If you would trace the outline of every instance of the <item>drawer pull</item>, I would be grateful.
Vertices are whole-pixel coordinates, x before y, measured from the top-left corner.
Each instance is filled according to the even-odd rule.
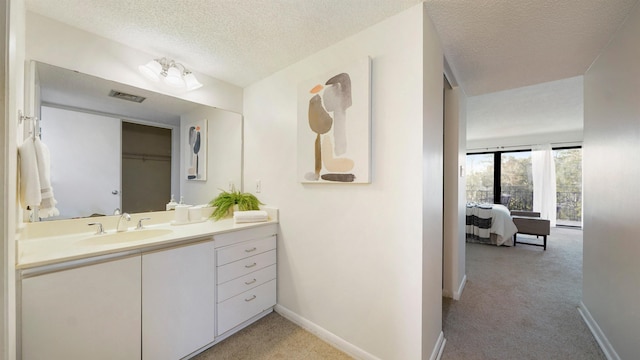
[[[248,298],[245,299],[245,302],[249,302],[255,299],[256,299],[256,295],[252,295],[252,297]]]
[[[250,281],[246,281],[245,284],[245,285],[249,285],[255,283],[257,280],[255,278]]]
[[[252,252],[257,250],[257,247],[254,247],[250,249],[245,249],[245,252],[248,253]]]
[[[255,263],[253,263],[249,265],[245,265],[245,268],[251,268],[257,265],[257,263],[253,262]]]

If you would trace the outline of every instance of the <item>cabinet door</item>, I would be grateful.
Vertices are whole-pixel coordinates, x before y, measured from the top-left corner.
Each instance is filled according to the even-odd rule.
[[[142,358],[148,360],[179,359],[214,341],[215,329],[215,266],[213,241],[142,255]]]
[[[141,345],[141,308],[140,284],[141,267],[140,256],[76,268],[22,279],[22,360],[31,360],[106,359],[140,359]]]

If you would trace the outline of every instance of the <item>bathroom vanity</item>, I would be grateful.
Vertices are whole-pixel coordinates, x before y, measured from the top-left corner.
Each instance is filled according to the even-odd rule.
[[[22,360],[41,359],[181,359],[191,357],[231,335],[272,311],[276,301],[276,249],[277,211],[270,213],[270,221],[260,223],[234,224],[232,218],[177,226],[158,219],[143,229],[103,235],[58,231],[58,236],[38,237],[40,230],[25,231],[24,238],[18,242],[20,311],[21,356]],[[165,212],[157,212],[154,217],[167,219]],[[115,229],[109,223],[104,229]]]

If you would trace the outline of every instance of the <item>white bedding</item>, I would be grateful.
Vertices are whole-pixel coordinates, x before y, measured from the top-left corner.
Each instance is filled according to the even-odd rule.
[[[498,204],[480,204],[482,205],[469,204],[466,209],[467,223],[466,227],[467,241],[474,242],[488,243],[498,245],[513,246],[513,235],[518,231],[511,217],[510,212],[505,206]]]

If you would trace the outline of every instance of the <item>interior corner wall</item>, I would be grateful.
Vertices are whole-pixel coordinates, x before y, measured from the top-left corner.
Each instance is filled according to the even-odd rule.
[[[242,113],[242,88],[197,72],[197,69],[191,69],[203,85],[200,89],[188,92],[176,93],[160,87],[144,78],[138,71],[138,66],[158,57],[167,56],[167,54],[151,54],[70,26],[33,12],[27,12],[26,43],[26,55],[28,60],[34,60],[133,86],[201,104]],[[186,64],[188,58],[174,60]]]
[[[466,96],[460,87],[455,87],[451,89],[445,89],[444,160],[444,238],[443,295],[458,300],[459,298],[465,275],[465,225],[466,179],[464,173],[464,167],[466,163]]]
[[[640,152],[640,109],[637,96],[640,92],[640,43],[637,38],[640,33],[640,5],[636,5],[622,26],[585,75],[585,107],[583,157],[584,199],[583,303],[620,359],[636,359],[640,353],[640,343],[637,338],[640,333],[640,288],[638,284],[640,244],[635,225],[639,221],[636,210],[640,200],[640,194],[637,190],[640,168],[637,157]]]
[[[278,261],[278,305],[324,334],[345,344],[352,355],[365,359],[423,359],[423,333],[428,334],[429,347],[434,345],[441,330],[441,272],[423,273],[423,249],[436,257],[432,267],[441,269],[441,222],[436,219],[427,219],[431,227],[425,235],[423,228],[425,207],[441,214],[442,190],[423,205],[423,183],[442,182],[442,171],[423,174],[424,161],[441,164],[441,150],[424,159],[423,132],[442,137],[442,55],[439,44],[429,43],[429,49],[440,61],[426,66],[433,69],[426,75],[423,48],[423,5],[420,4],[337,43],[293,65],[249,86],[244,90],[245,144],[244,188],[251,192],[259,179],[263,190],[257,195],[262,202],[279,208]],[[305,119],[297,120],[297,95],[299,82],[361,60],[368,56],[372,58],[371,100],[372,184],[303,184],[298,180],[297,161],[297,128],[308,124]],[[437,292],[424,300],[422,293],[424,277],[429,284],[437,284]],[[438,97],[430,100],[425,111],[425,85]]]

